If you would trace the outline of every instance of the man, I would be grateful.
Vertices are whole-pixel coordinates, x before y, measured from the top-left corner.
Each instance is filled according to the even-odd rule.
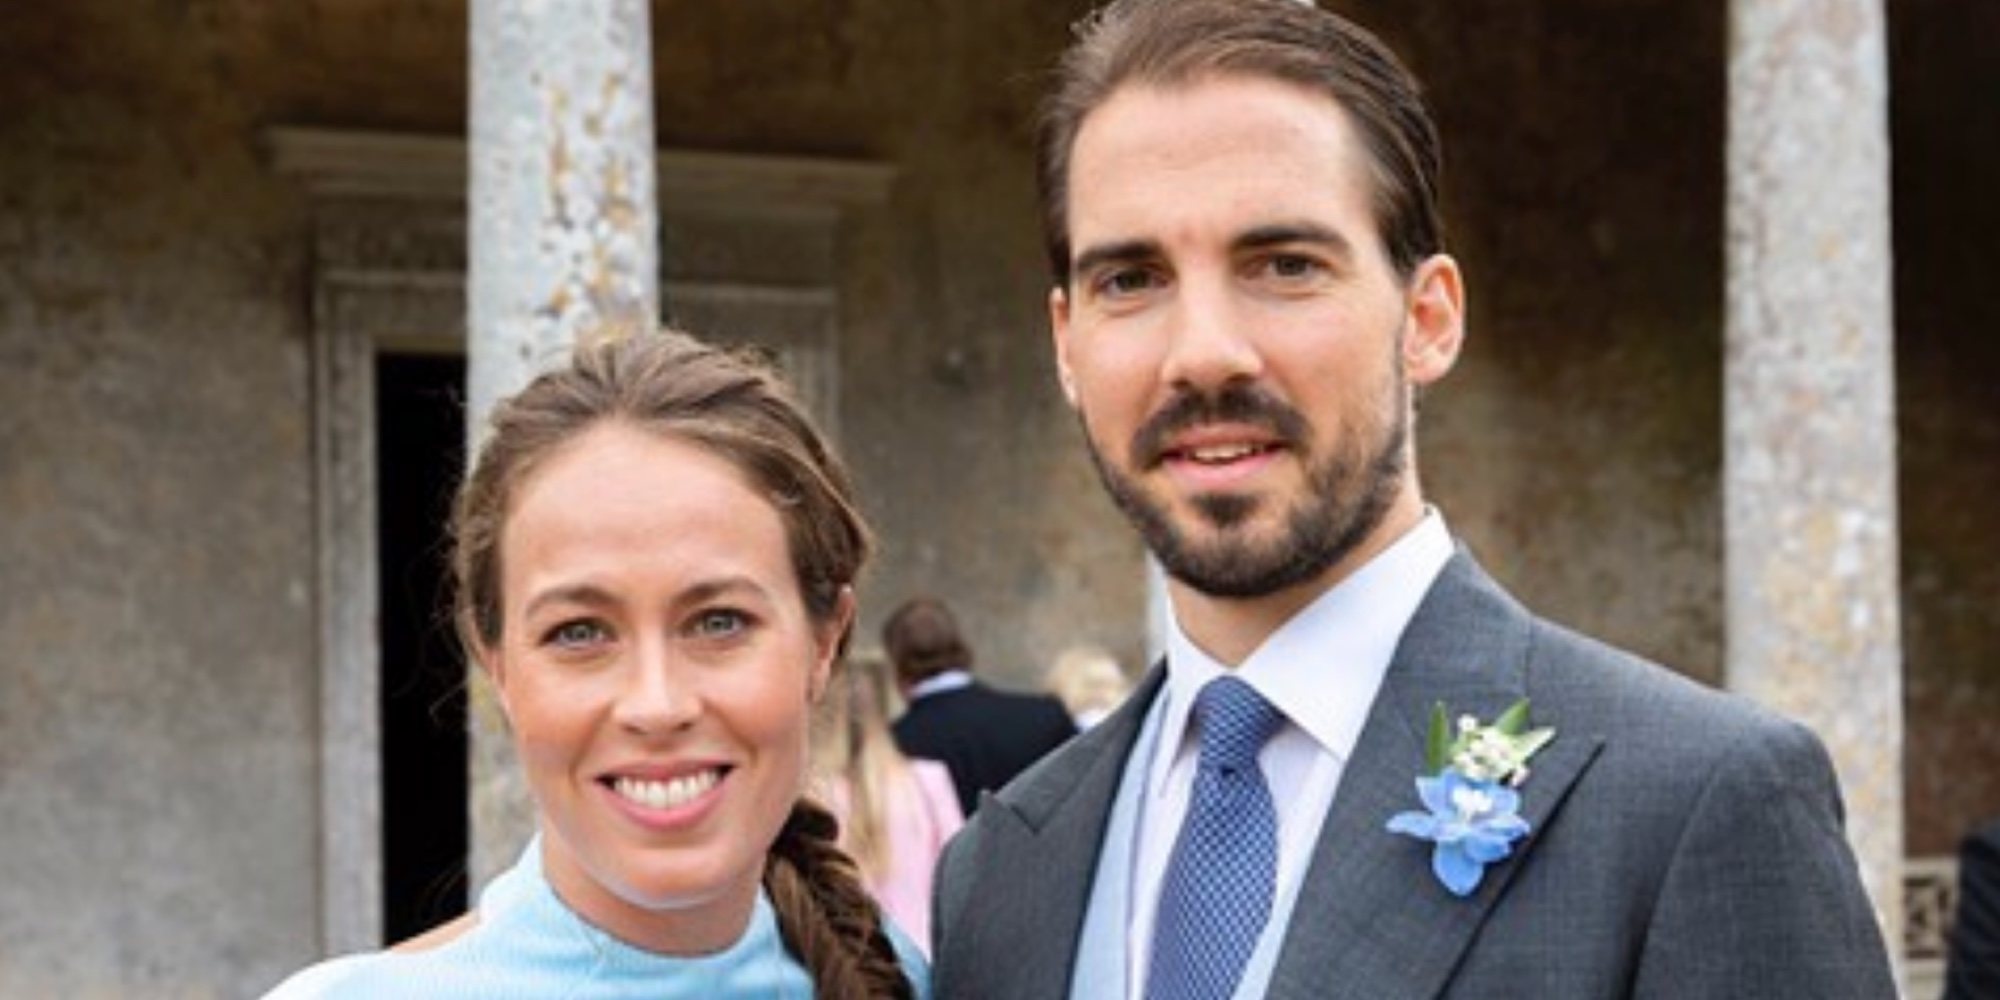
[[[1124,707],[985,802],[940,865],[934,977],[938,996],[1028,998],[1893,997],[1885,951],[1842,834],[1839,794],[1825,751],[1806,729],[1535,618],[1487,578],[1422,498],[1414,465],[1413,396],[1444,377],[1460,352],[1466,298],[1457,263],[1443,253],[1437,209],[1438,141],[1414,81],[1376,39],[1337,16],[1291,0],[1162,0],[1117,3],[1081,27],[1041,122],[1041,180],[1054,284],[1049,304],[1060,379],[1106,487],[1168,572],[1172,621],[1166,657]],[[1439,705],[1448,722],[1432,761],[1426,738]],[[1500,718],[1526,698],[1529,718]]]
[[[896,742],[905,755],[942,761],[951,775],[964,815],[971,816],[982,791],[996,790],[1075,734],[1075,727],[1060,701],[1050,696],[1006,693],[981,683],[972,676],[973,655],[948,607],[936,599],[920,598],[903,603],[883,624],[884,645],[909,703],[907,711],[892,725]]]

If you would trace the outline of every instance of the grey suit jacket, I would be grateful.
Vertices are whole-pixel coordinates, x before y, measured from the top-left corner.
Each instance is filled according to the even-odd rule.
[[[1462,550],[1449,562],[1415,614],[1394,656],[1326,818],[1279,954],[1268,996],[1309,1000],[1408,998],[1889,998],[1895,995],[1885,949],[1843,835],[1838,791],[1829,760],[1810,731],[1537,618],[1509,597]],[[1065,997],[1108,815],[1126,759],[1163,676],[1157,668],[1124,708],[989,797],[940,862],[934,921],[934,985],[940,999]],[[1430,844],[1385,831],[1389,816],[1418,806],[1414,781],[1424,765],[1423,738],[1433,703],[1489,720],[1521,697],[1531,698],[1534,724],[1556,727],[1557,739],[1535,757],[1521,794],[1533,832],[1464,899],[1447,894],[1430,872]]]

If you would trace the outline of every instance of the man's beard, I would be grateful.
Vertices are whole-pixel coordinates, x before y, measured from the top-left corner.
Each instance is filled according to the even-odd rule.
[[[1272,594],[1316,577],[1353,552],[1380,525],[1399,492],[1407,467],[1408,385],[1396,377],[1388,421],[1375,439],[1345,453],[1337,452],[1312,462],[1313,432],[1300,413],[1252,386],[1231,385],[1212,396],[1183,392],[1138,430],[1131,449],[1131,466],[1141,470],[1158,462],[1166,435],[1186,427],[1215,422],[1251,423],[1273,431],[1306,464],[1304,489],[1284,518],[1284,531],[1267,543],[1231,536],[1230,529],[1245,523],[1265,501],[1244,494],[1200,494],[1191,501],[1197,515],[1221,533],[1213,543],[1200,544],[1176,527],[1167,505],[1146,494],[1136,481],[1110,465],[1100,452],[1086,422],[1083,431],[1089,454],[1108,492],[1170,575],[1198,591],[1215,597],[1248,598]]]

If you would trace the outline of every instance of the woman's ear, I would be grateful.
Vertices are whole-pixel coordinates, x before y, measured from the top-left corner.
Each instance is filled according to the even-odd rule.
[[[475,688],[467,692],[476,698],[489,695],[510,730],[513,726],[511,698],[504,658],[498,647],[487,647],[483,645],[474,649],[471,654],[486,682],[486,692],[483,694]]]
[[[1401,349],[1405,377],[1416,386],[1427,386],[1442,378],[1454,366],[1463,344],[1466,303],[1461,274],[1454,259],[1444,254],[1436,254],[1419,264],[1410,281],[1406,332]]]
[[[833,664],[839,657],[856,615],[857,601],[852,585],[842,585],[833,611],[820,630],[814,660],[808,680],[809,701],[816,704],[823,698],[829,684]]]

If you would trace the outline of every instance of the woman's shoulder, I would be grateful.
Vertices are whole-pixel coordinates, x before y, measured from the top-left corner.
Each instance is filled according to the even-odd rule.
[[[320,1000],[344,996],[359,996],[358,985],[368,977],[368,973],[390,957],[387,953],[375,952],[348,955],[327,960],[298,971],[264,994],[261,1000]]]
[[[264,996],[263,1000],[318,1000],[322,998],[379,996],[384,976],[393,982],[408,981],[413,968],[424,963],[410,961],[413,957],[431,954],[458,940],[478,925],[477,913],[468,913],[382,951],[352,954],[327,960],[302,970],[285,980]]]
[[[906,933],[883,914],[882,925],[894,948],[906,979],[911,983],[915,1000],[929,1000],[931,995],[930,984],[930,969],[922,951]]]

